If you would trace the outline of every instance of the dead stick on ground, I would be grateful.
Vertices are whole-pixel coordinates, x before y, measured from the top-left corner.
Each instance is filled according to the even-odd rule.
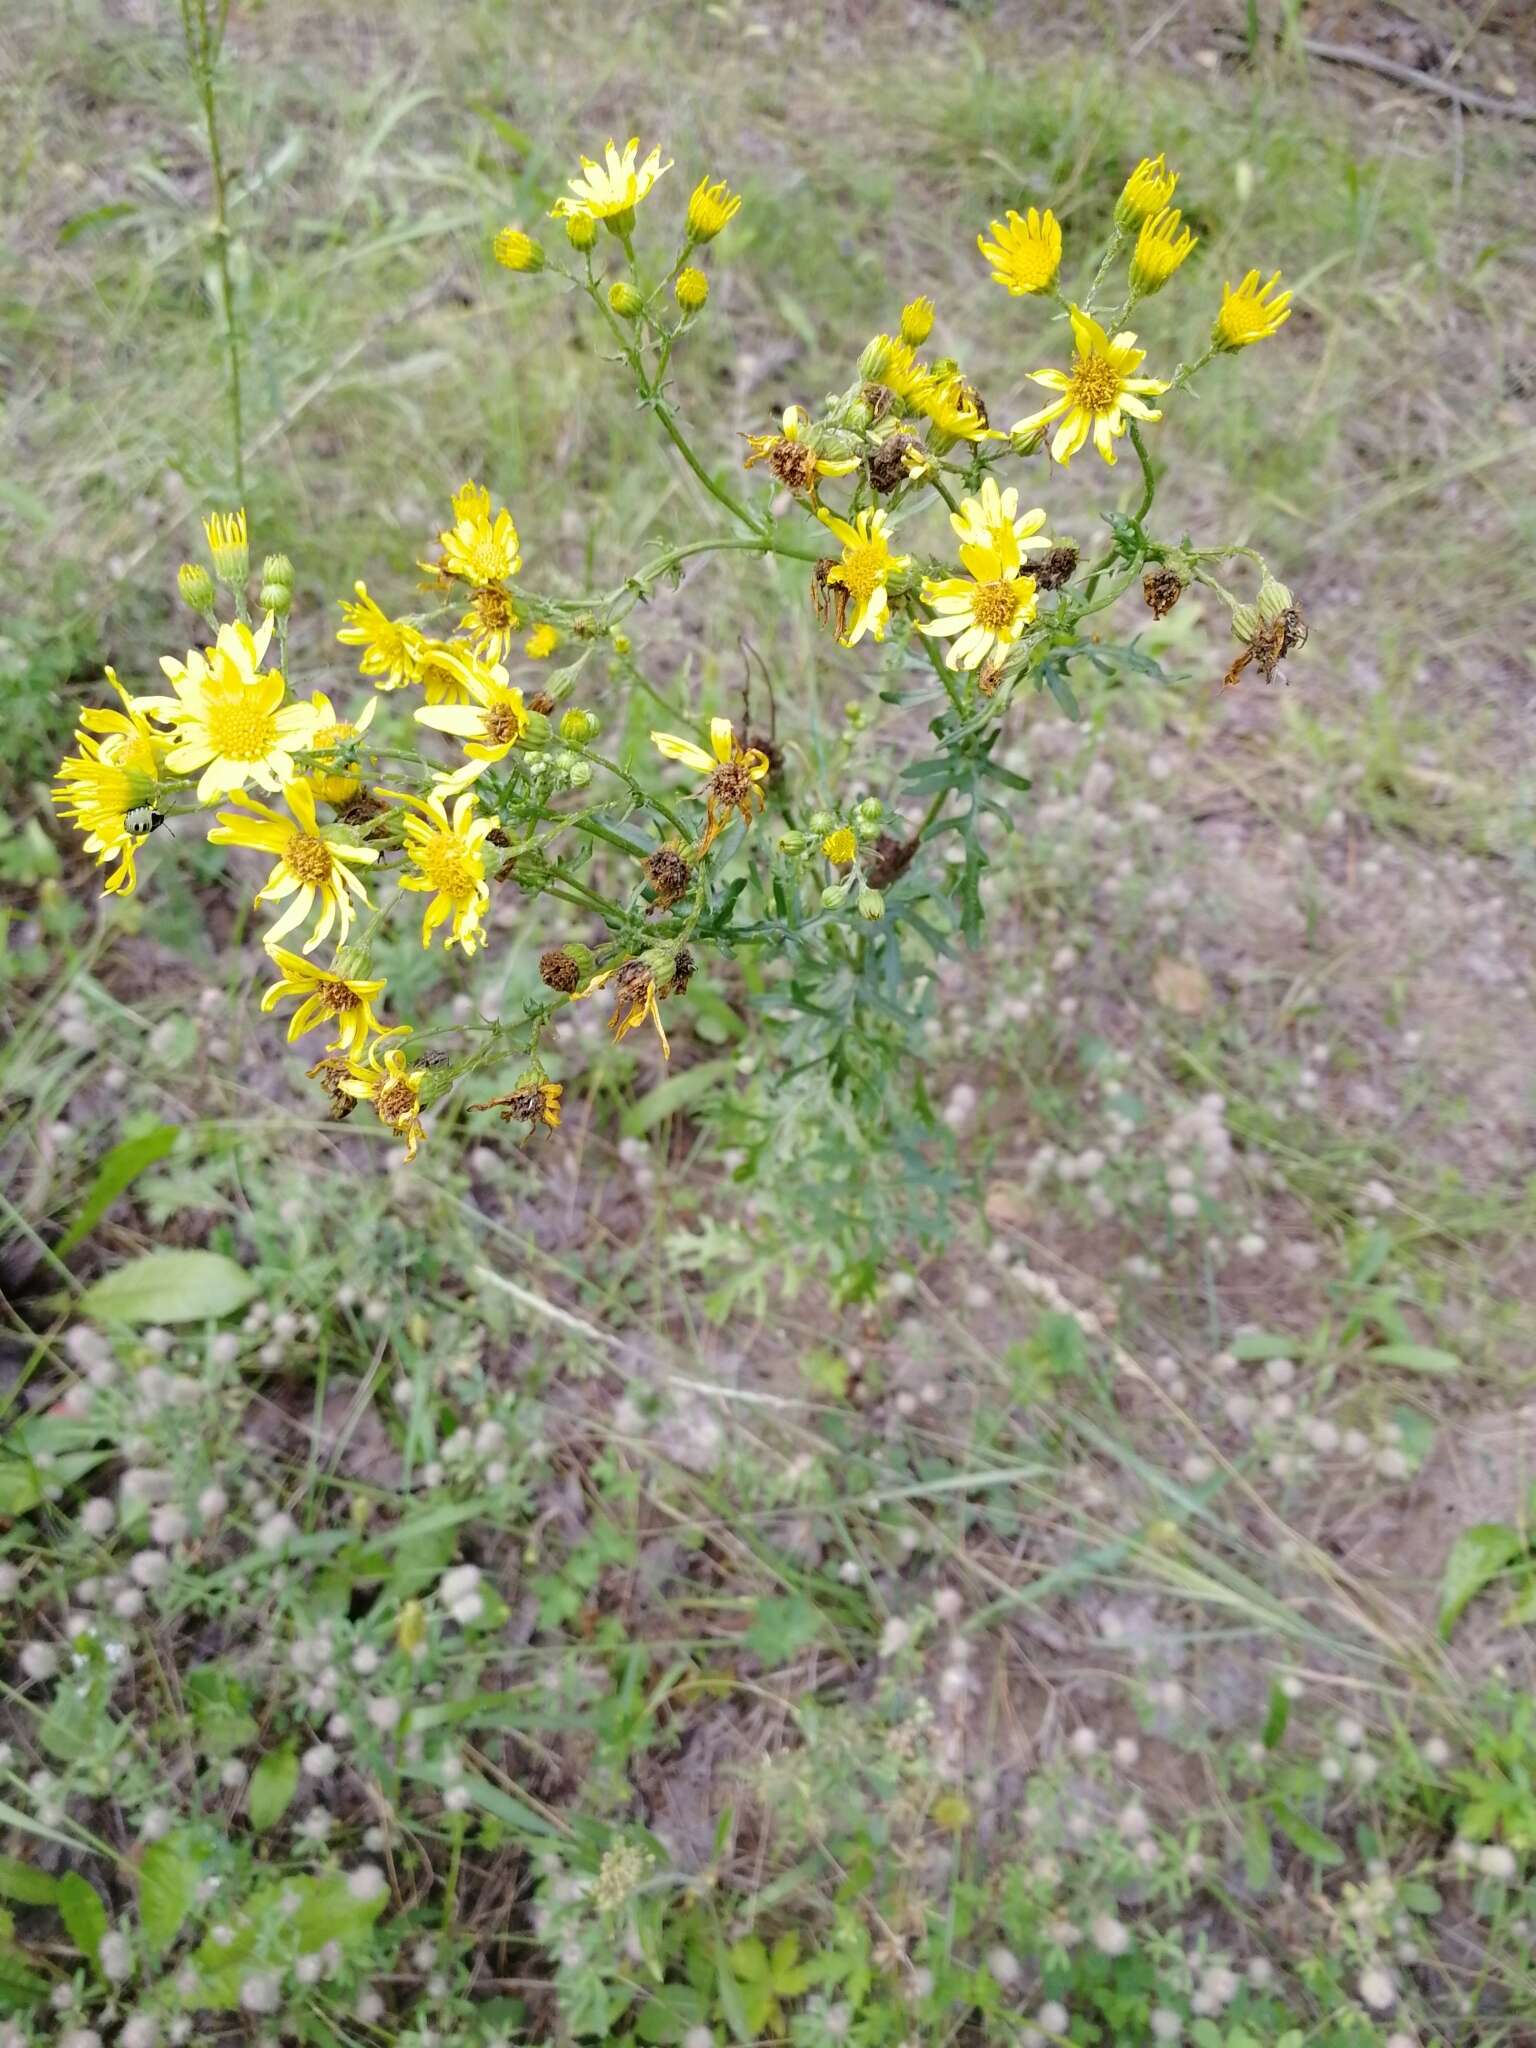
[[[1422,71],[1412,66],[1353,46],[1334,45],[1309,38],[1300,38],[1299,45],[1308,56],[1326,62],[1361,68],[1453,103],[1467,110],[1536,123],[1536,105],[1525,101],[1499,99],[1473,91],[1448,78]],[[1229,48],[1248,49],[1247,39],[1222,34],[1220,41]]]

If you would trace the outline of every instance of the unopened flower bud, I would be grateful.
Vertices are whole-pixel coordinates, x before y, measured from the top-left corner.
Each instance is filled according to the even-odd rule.
[[[578,746],[587,744],[598,736],[600,724],[596,716],[589,711],[573,707],[562,714],[559,726],[560,737],[569,745]]]
[[[858,900],[858,910],[861,917],[868,921],[877,921],[883,918],[885,910],[884,896],[878,891],[867,887],[861,890]]]
[[[215,586],[209,572],[201,564],[183,563],[177,571],[178,592],[183,602],[191,609],[200,614],[207,614],[212,610],[215,594]]]
[[[597,239],[597,223],[587,215],[577,214],[568,217],[566,221],[566,233],[571,246],[578,251],[586,251],[591,249]]]
[[[882,334],[873,338],[859,357],[857,369],[860,382],[878,381],[889,358],[891,342],[889,337]]]
[[[543,248],[536,240],[517,228],[506,226],[497,233],[493,245],[493,254],[497,263],[513,272],[528,274],[536,273],[543,268],[546,260]]]
[[[805,834],[795,831],[786,831],[776,840],[777,850],[783,855],[789,858],[796,858],[803,854],[809,842]]]
[[[1270,623],[1293,608],[1294,600],[1289,588],[1266,573],[1258,593],[1257,608],[1261,622]]]
[[[709,292],[708,279],[702,271],[690,265],[678,275],[673,289],[678,306],[686,314],[693,314],[702,309],[707,300]]]
[[[846,897],[851,884],[847,881],[829,885],[822,890],[820,898],[821,907],[825,910],[834,910],[841,906]]]
[[[873,829],[882,822],[885,814],[885,807],[881,799],[869,797],[860,801],[855,808],[855,815],[858,822],[862,827]]]
[[[1251,642],[1258,629],[1260,622],[1258,611],[1254,605],[1243,604],[1235,607],[1232,612],[1232,625],[1235,637],[1241,642]]]
[[[247,519],[243,508],[231,514],[215,513],[205,520],[204,527],[215,575],[229,586],[243,589],[249,575],[249,553]]]
[[[262,565],[261,580],[264,585],[282,585],[292,590],[295,573],[291,560],[286,554],[274,553],[266,556]]]
[[[291,584],[263,582],[258,595],[258,607],[264,613],[270,613],[279,618],[285,617],[291,612],[293,595]]]
[[[933,328],[935,313],[933,302],[925,296],[920,296],[903,307],[900,318],[900,337],[911,346],[919,346],[927,339]]]
[[[397,1647],[407,1655],[415,1655],[426,1642],[427,1627],[425,1610],[420,1600],[410,1599],[402,1606],[396,1624],[395,1635]]]
[[[834,813],[826,810],[818,810],[809,817],[806,828],[809,834],[819,836],[835,828],[838,821]]]
[[[723,180],[712,184],[706,178],[696,187],[689,200],[686,223],[687,238],[692,243],[704,243],[713,239],[728,224],[740,207],[740,196],[731,194]]]
[[[622,319],[632,320],[638,317],[643,309],[644,301],[638,290],[626,280],[618,280],[611,286],[608,297],[611,310]]]

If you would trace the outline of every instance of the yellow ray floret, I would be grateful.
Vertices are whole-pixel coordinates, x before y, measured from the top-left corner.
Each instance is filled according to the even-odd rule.
[[[255,632],[241,622],[223,624],[213,648],[189,651],[184,664],[165,656],[159,664],[173,685],[174,697],[137,699],[137,707],[177,728],[165,761],[172,774],[200,774],[196,794],[202,804],[242,789],[249,782],[275,795],[284,783],[300,779],[294,756],[307,748],[319,718],[311,702],[285,703],[286,685],[282,671],[261,669],[274,628],[271,614]]]
[[[992,277],[1016,297],[1049,292],[1059,272],[1062,252],[1062,231],[1052,212],[1031,208],[1026,217],[1010,209],[1005,221],[994,220],[989,226],[994,239],[990,244],[983,236],[976,237],[979,251],[992,267]]]
[[[467,761],[449,780],[455,788],[465,786],[507,755],[528,728],[529,716],[521,690],[509,683],[506,669],[464,658],[461,671],[467,701],[456,703],[441,702],[422,706],[415,714],[418,722],[462,738]]]
[[[1233,351],[1273,336],[1290,316],[1292,291],[1278,292],[1280,274],[1277,270],[1262,285],[1257,268],[1249,271],[1235,289],[1230,283],[1224,284],[1222,304],[1212,332],[1213,345],[1224,351]]]
[[[764,752],[736,743],[732,721],[716,716],[710,724],[711,752],[682,736],[653,730],[651,740],[664,757],[681,763],[708,778],[705,789],[706,827],[695,851],[702,855],[724,828],[733,810],[749,825],[765,803],[761,785],[769,773],[770,764]]]
[[[358,669],[382,690],[394,690],[419,680],[426,636],[408,619],[392,620],[370,596],[364,581],[355,582],[356,603],[340,601],[346,623],[336,634],[337,641],[362,648]]]
[[[631,137],[621,154],[612,138],[607,142],[601,164],[582,155],[580,177],[568,181],[570,196],[562,196],[551,209],[552,216],[623,221],[647,195],[672,162],[662,163],[658,146],[638,163],[639,139]]]
[[[1034,577],[1021,574],[1015,548],[1002,553],[986,546],[965,544],[959,550],[966,577],[925,580],[920,594],[937,616],[919,625],[919,631],[934,637],[955,636],[948,651],[948,666],[958,670],[974,670],[1015,643],[1036,614],[1036,585]]]
[[[962,544],[987,548],[997,554],[1007,566],[1018,567],[1025,551],[1050,547],[1050,540],[1042,532],[1047,518],[1043,508],[1037,507],[1018,513],[1018,491],[1013,486],[1002,490],[990,475],[983,480],[978,496],[963,498],[958,512],[950,514],[950,524]]]
[[[1048,369],[1032,373],[1032,380],[1061,394],[1051,404],[1014,424],[1013,435],[1026,434],[1053,421],[1062,421],[1051,443],[1052,459],[1066,465],[1092,434],[1095,447],[1107,463],[1115,463],[1114,439],[1126,431],[1126,416],[1151,422],[1161,418],[1161,413],[1145,404],[1145,397],[1168,390],[1168,382],[1134,375],[1146,352],[1135,347],[1135,334],[1125,330],[1111,338],[1091,316],[1074,306],[1069,310],[1076,354],[1071,370]]]
[[[1147,296],[1161,289],[1191,253],[1198,239],[1188,227],[1182,225],[1182,216],[1178,208],[1165,208],[1143,222],[1134,245],[1130,266],[1130,278],[1133,289],[1138,296]]]
[[[306,921],[318,903],[320,914],[303,951],[310,954],[336,927],[338,942],[344,944],[351,928],[354,896],[366,906],[369,898],[352,868],[371,865],[378,859],[377,849],[354,844],[336,828],[322,828],[317,822],[314,792],[306,780],[286,784],[283,793],[288,817],[254,798],[237,798],[247,808],[219,814],[217,824],[208,834],[211,843],[258,850],[274,858],[274,865],[254,904],[292,900],[264,935],[263,943],[270,947]]]
[[[370,1038],[396,1035],[406,1027],[385,1027],[374,1012],[373,1003],[386,987],[386,980],[360,978],[344,972],[338,964],[325,968],[277,945],[269,948],[269,958],[281,977],[264,992],[260,1008],[268,1014],[285,998],[297,997],[300,1001],[288,1024],[287,1042],[291,1044],[318,1024],[334,1025],[338,1034],[329,1045],[359,1058]]]
[[[1116,204],[1115,221],[1123,229],[1137,228],[1143,221],[1169,205],[1178,182],[1178,173],[1168,171],[1163,152],[1153,158],[1143,158],[1128,177]]]
[[[489,887],[485,877],[484,842],[497,823],[494,814],[477,816],[477,799],[472,791],[457,792],[450,814],[446,799],[455,792],[440,785],[423,798],[396,791],[382,792],[412,807],[404,819],[405,849],[412,871],[400,875],[401,888],[430,896],[422,923],[422,947],[430,947],[434,931],[446,921],[451,926],[444,946],[460,945],[467,956],[475,952],[483,940],[483,914],[489,902]]]

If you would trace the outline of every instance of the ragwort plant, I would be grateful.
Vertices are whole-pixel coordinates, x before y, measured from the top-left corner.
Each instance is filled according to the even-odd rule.
[[[1072,715],[1071,663],[1108,663],[1095,623],[1136,583],[1156,618],[1198,581],[1227,602],[1239,648],[1225,681],[1255,665],[1268,682],[1306,629],[1290,594],[1249,547],[1175,540],[1152,524],[1158,482],[1147,444],[1169,406],[1288,319],[1291,295],[1254,271],[1224,290],[1204,353],[1153,376],[1127,319],[1177,277],[1195,245],[1161,154],[1131,171],[1083,284],[1065,290],[1063,232],[1050,210],[994,222],[977,247],[999,285],[1067,329],[1039,344],[1047,403],[1001,430],[955,356],[920,357],[936,315],[922,296],[861,350],[843,389],[745,436],[744,482],[727,481],[700,453],[674,396],[673,368],[710,302],[704,259],[742,204],[721,182],[696,185],[664,267],[636,246],[640,215],[656,216],[670,163],[632,141],[583,166],[553,210],[566,235],[558,254],[511,225],[494,240],[500,265],[584,295],[618,366],[717,516],[713,526],[630,565],[604,588],[573,593],[525,572],[519,523],[473,480],[458,490],[415,601],[386,608],[360,579],[336,637],[357,653],[367,701],[334,698],[289,662],[294,567],[278,552],[262,560],[254,606],[245,511],[207,520],[212,569],[183,565],[179,590],[208,631],[205,646],[161,659],[167,693],[130,691],[108,670],[117,704],[87,711],[54,793],[118,895],[133,891],[148,842],[165,819],[202,813],[243,874],[258,856],[271,978],[260,1007],[286,1013],[288,1038],[322,1045],[309,1072],[340,1119],[364,1102],[413,1158],[435,1107],[461,1087],[506,1123],[556,1130],[565,1083],[550,1073],[570,1005],[605,996],[615,1040],[648,1024],[668,1056],[667,1020],[695,976],[756,955],[760,1034],[771,1043],[778,1110],[754,1125],[759,1166],[830,1133],[843,1162],[895,1126],[891,1075],[910,1055],[927,976],[955,936],[980,940],[983,819],[1013,824],[1029,784],[994,756],[999,735],[1025,692],[1049,692]],[[842,648],[885,642],[875,704],[853,703],[831,769],[749,722],[678,714],[629,633],[638,612],[696,557],[773,556],[804,565],[808,603]],[[422,943],[477,955],[491,942],[495,898],[516,889],[539,944],[539,978],[515,1016],[417,1029],[396,1014],[374,950],[395,914],[420,897]],[[1127,439],[1141,475],[1134,507],[1107,510],[1108,543],[1092,558],[1007,476],[1041,453],[1053,484],[1085,450],[1112,470]],[[646,759],[622,759],[601,745],[603,720],[640,697],[669,708]],[[1251,602],[1226,586],[1220,571],[1245,557],[1260,577]]]

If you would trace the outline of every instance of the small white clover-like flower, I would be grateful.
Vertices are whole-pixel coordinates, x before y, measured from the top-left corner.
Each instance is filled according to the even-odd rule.
[[[254,2013],[269,2013],[278,2010],[282,1998],[281,1981],[274,1972],[255,1972],[243,1979],[239,1987],[239,2002],[242,2009]]]
[[[1488,1844],[1479,1849],[1477,1856],[1477,1868],[1483,1875],[1501,1882],[1513,1882],[1518,1874],[1518,1862],[1513,1852],[1506,1846],[1498,1844]]]
[[[22,1648],[18,1661],[23,1675],[34,1682],[46,1682],[57,1674],[59,1667],[59,1655],[54,1646],[43,1642],[30,1642]]]
[[[1091,1936],[1095,1947],[1105,1956],[1116,1957],[1125,1954],[1131,1945],[1130,1931],[1113,1916],[1106,1913],[1098,1916],[1091,1925]]]
[[[383,1872],[376,1864],[364,1863],[348,1873],[346,1882],[350,1896],[359,1901],[366,1902],[382,1896],[388,1886]]]
[[[1389,2009],[1394,2003],[1396,1998],[1395,1983],[1390,1972],[1379,1965],[1373,1965],[1362,1971],[1357,1981],[1357,1989],[1363,2002],[1373,2010],[1382,2011]]]

